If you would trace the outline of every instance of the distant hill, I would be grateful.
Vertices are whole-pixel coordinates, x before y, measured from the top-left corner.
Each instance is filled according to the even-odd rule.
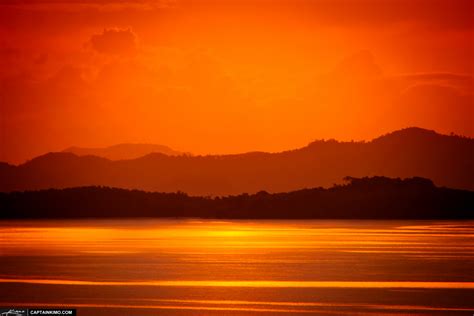
[[[408,128],[385,135],[368,142],[338,142],[334,140],[324,140],[316,141],[303,148],[277,153],[256,152],[231,155],[187,156],[170,156],[158,153],[153,153],[136,159],[112,161],[94,156],[80,156],[70,153],[51,153],[38,157],[19,166],[0,164],[0,191],[31,190],[85,186],[95,185],[163,192],[175,192],[179,190],[194,195],[218,195],[239,194],[243,192],[253,193],[263,190],[271,192],[284,192],[313,187],[330,187],[346,176],[360,177],[373,176],[399,177],[403,178],[416,176],[432,179],[436,185],[464,189],[474,190],[474,139],[455,136],[440,135],[432,131],[416,128]]]
[[[347,178],[347,184],[335,186],[329,189],[319,188],[272,194],[262,191],[252,195],[244,194],[233,196],[211,198],[207,197],[194,197],[181,193],[149,193],[142,191],[100,187],[89,187],[6,193],[0,193],[0,218],[68,218],[101,217],[190,217],[213,218],[295,219],[312,218],[353,219],[474,219],[474,192],[436,187],[430,180],[421,178],[399,179],[391,179],[383,177],[371,178]]]
[[[86,156],[91,155],[109,159],[110,160],[118,160],[135,159],[146,155],[152,153],[162,153],[162,154],[174,156],[184,154],[168,147],[163,145],[149,144],[119,144],[111,146],[99,148],[70,147],[62,151],[65,152],[72,153],[78,156]]]

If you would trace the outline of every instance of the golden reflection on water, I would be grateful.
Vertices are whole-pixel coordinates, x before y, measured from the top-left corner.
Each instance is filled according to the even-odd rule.
[[[426,289],[474,289],[474,282],[436,282],[432,281],[428,282],[396,281],[397,282],[377,281],[372,282],[362,281],[267,281],[226,281],[204,280],[197,281],[193,280],[166,281],[160,280],[156,281],[152,280],[146,281],[96,281],[74,280],[48,279],[19,279],[9,278],[5,279],[1,278],[0,283],[21,283],[34,284],[57,285],[73,285],[96,286],[146,286],[169,287],[224,287],[279,288],[375,288]]]
[[[308,313],[341,314],[337,309],[372,311],[379,316],[388,311],[428,313],[432,311],[463,312],[474,308],[474,304],[461,295],[472,296],[474,289],[474,221],[468,221],[244,221],[156,220],[79,220],[75,221],[34,221],[4,222],[0,224],[0,291],[10,294],[0,298],[1,305],[12,303],[17,306],[59,306],[65,303],[78,307],[135,310],[184,310],[209,313],[213,312],[268,313]],[[336,291],[380,291],[374,296],[344,296]],[[429,295],[437,305],[421,304],[415,300],[416,295]],[[446,298],[448,291],[454,300],[445,306],[438,302],[440,297]],[[21,293],[38,301],[25,302],[21,298]],[[79,299],[76,293],[91,293]],[[377,302],[379,294],[386,298]],[[18,292],[8,292],[13,286]],[[348,298],[355,301],[345,303]],[[130,311],[130,315],[141,315]]]
[[[20,225],[1,228],[0,247],[2,254],[41,252],[45,254],[55,252],[71,252],[119,254],[155,250],[168,250],[179,251],[185,249],[190,250],[207,251],[241,249],[264,249],[281,248],[302,249],[306,248],[317,249],[341,249],[349,247],[354,251],[364,251],[365,248],[374,253],[374,248],[389,248],[402,245],[408,247],[438,249],[444,245],[442,241],[449,239],[449,248],[455,240],[461,240],[466,250],[473,245],[472,227],[452,224],[400,226],[382,228],[378,227],[341,227],[331,228],[329,221],[320,226],[297,221],[283,222],[268,222],[264,223],[239,221],[229,222],[160,221],[157,225],[149,224],[143,227],[115,225],[113,221],[102,221],[102,227],[88,227],[88,221],[70,222],[66,225],[59,221],[50,223],[45,227],[30,227]]]

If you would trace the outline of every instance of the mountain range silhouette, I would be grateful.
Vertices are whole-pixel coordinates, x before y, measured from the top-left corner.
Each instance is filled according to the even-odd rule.
[[[163,145],[151,144],[137,144],[126,143],[122,144],[119,144],[107,147],[97,148],[70,147],[62,151],[72,153],[78,156],[96,156],[106,158],[110,160],[120,160],[135,159],[146,155],[152,153],[161,153],[167,155],[173,156],[185,154],[174,150],[169,147]]]
[[[283,192],[315,187],[329,187],[347,177],[385,176],[394,178],[421,177],[432,179],[435,185],[461,189],[474,190],[474,139],[451,135],[442,135],[432,131],[419,128],[407,128],[387,134],[367,142],[340,142],[333,140],[317,140],[302,148],[276,153],[252,152],[240,154],[224,155],[193,156],[189,155],[171,156],[160,153],[151,153],[139,158],[113,161],[105,158],[94,156],[79,156],[70,152],[50,153],[38,157],[18,166],[0,163],[0,191],[4,192],[87,186],[105,186],[149,191],[170,192],[182,191],[192,195],[220,195],[239,194],[244,192],[253,193],[263,190],[270,192]]]

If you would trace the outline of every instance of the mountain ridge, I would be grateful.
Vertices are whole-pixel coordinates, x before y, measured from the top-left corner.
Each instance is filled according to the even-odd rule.
[[[144,143],[122,143],[104,147],[98,147],[94,148],[73,146],[65,149],[61,152],[67,152],[76,154],[78,156],[86,156],[91,155],[106,158],[110,160],[126,160],[140,157],[150,153],[156,152],[168,155],[180,155],[185,153],[174,150],[167,146],[163,145]]]
[[[250,193],[265,190],[271,192],[288,191],[311,187],[329,187],[347,175],[356,177],[373,176],[404,177],[418,176],[432,179],[438,185],[463,189],[474,189],[474,139],[457,136],[442,135],[435,132],[418,128],[408,128],[383,135],[368,142],[340,142],[333,140],[321,140],[313,142],[304,147],[275,153],[253,152],[239,154],[194,156],[187,155],[171,156],[159,153],[153,153],[135,159],[114,161],[93,156],[77,156],[71,153],[51,153],[37,157],[19,166],[6,165],[0,167],[0,191],[58,188],[94,185],[100,185],[123,188],[166,192],[185,191],[191,194],[212,195],[238,194],[244,192]]]

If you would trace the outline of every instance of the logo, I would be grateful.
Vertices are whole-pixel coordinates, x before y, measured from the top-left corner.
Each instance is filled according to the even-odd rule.
[[[63,316],[65,315],[72,316],[76,316],[76,309],[70,309],[66,308],[62,309],[54,309],[32,308],[27,308],[29,309],[21,308],[0,308],[0,316],[26,316],[55,315],[59,315]]]
[[[28,316],[28,310],[26,309],[7,308],[5,308],[1,309],[0,310],[0,315],[3,316]]]

